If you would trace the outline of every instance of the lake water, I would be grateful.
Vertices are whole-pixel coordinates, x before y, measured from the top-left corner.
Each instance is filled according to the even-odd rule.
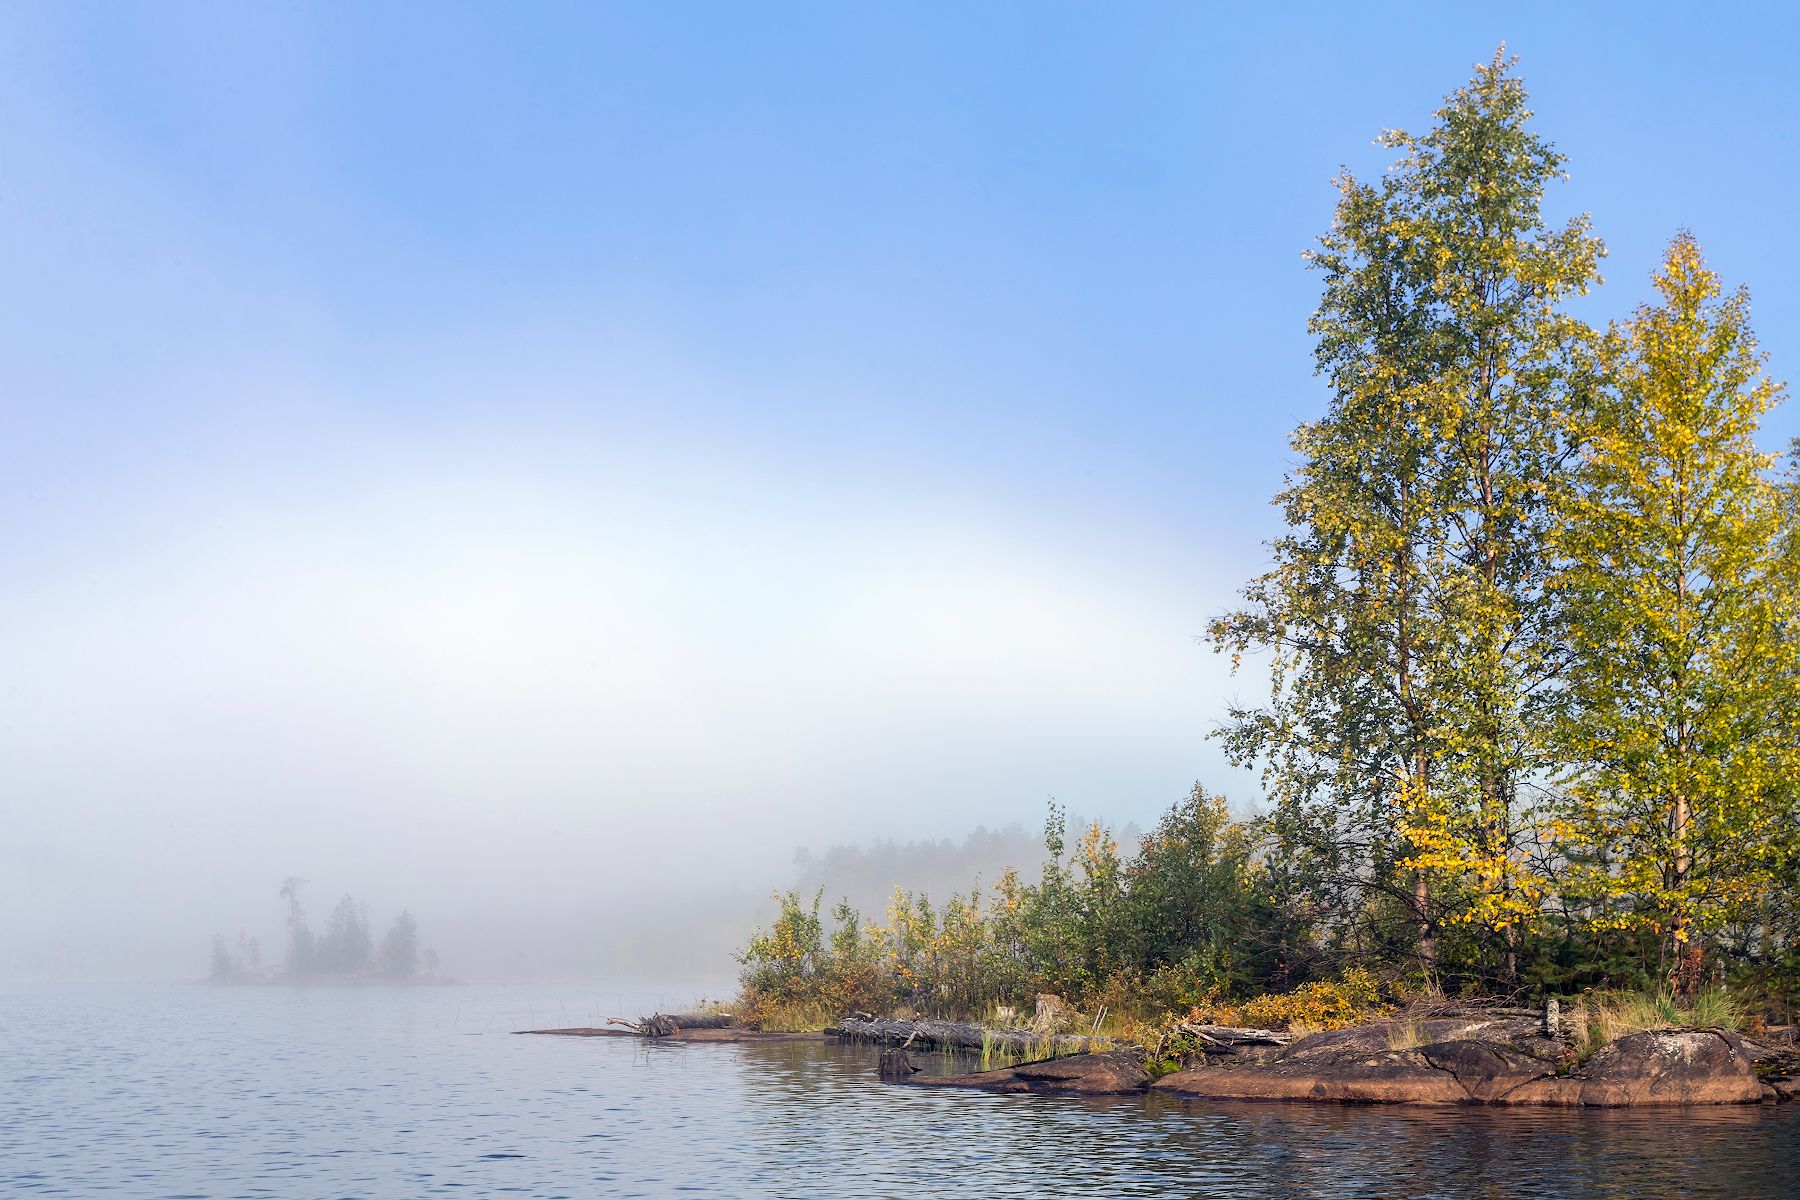
[[[873,1050],[819,1044],[650,1046],[632,1040],[511,1037],[509,1029],[600,1023],[606,1015],[682,1005],[694,992],[628,993],[606,988],[226,989],[195,987],[22,988],[0,992],[0,1193],[32,1196],[343,1198],[347,1197],[1113,1197],[1800,1197],[1800,1116],[1795,1106],[1627,1113],[1214,1104],[1146,1098],[1091,1100],[900,1089],[876,1082]]]

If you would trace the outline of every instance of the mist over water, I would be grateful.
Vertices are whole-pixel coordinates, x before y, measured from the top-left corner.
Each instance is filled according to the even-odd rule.
[[[882,837],[960,839],[977,825],[1038,824],[1048,797],[1123,820],[1155,812],[1187,789],[1203,725],[1197,669],[1211,659],[1188,640],[1199,619],[1183,601],[1150,614],[1124,585],[1080,581],[1019,534],[877,532],[868,548],[840,558],[835,534],[795,544],[780,522],[705,532],[713,495],[682,527],[647,533],[641,506],[541,484],[535,506],[474,511],[441,480],[425,500],[363,495],[290,509],[252,493],[223,528],[152,518],[135,545],[100,547],[0,589],[0,644],[12,684],[0,698],[0,755],[7,761],[8,837],[0,851],[0,907],[33,917],[0,922],[0,976],[21,979],[182,979],[205,973],[194,952],[215,932],[277,940],[282,879],[303,876],[315,907],[349,892],[385,913],[411,908],[450,969],[463,978],[561,978],[722,971],[772,889],[791,883],[795,850]],[[719,541],[779,549],[784,561],[752,567]]]
[[[237,982],[278,981],[288,972],[291,982],[330,981],[335,972],[329,951],[296,972],[292,905],[296,905],[309,947],[327,941],[345,908],[361,911],[364,972],[373,982],[389,978],[382,947],[402,912],[414,923],[420,977],[448,982],[590,980],[650,987],[686,979],[717,999],[735,989],[736,955],[756,928],[766,927],[776,911],[776,889],[821,896],[827,908],[845,900],[868,920],[882,920],[896,887],[939,900],[976,890],[984,895],[1008,868],[1034,878],[1046,857],[1041,832],[1016,823],[997,830],[978,828],[958,838],[898,839],[889,837],[796,850],[755,863],[762,876],[733,882],[727,870],[644,882],[626,896],[613,895],[608,880],[595,880],[595,894],[550,904],[555,887],[527,886],[474,911],[452,892],[442,913],[417,909],[386,876],[374,894],[398,897],[401,906],[383,911],[368,901],[364,889],[333,893],[322,882],[296,877],[277,882],[239,908],[195,914],[198,924],[170,943],[170,964],[152,975],[194,981],[208,975],[208,943],[215,940],[238,970]],[[70,952],[69,945],[44,938],[51,954]],[[423,895],[442,896],[427,880]],[[294,884],[291,901],[279,885]],[[1136,829],[1120,831],[1129,843]]]
[[[521,9],[311,9],[14,3],[0,20],[0,140],[12,177],[0,202],[0,602],[0,979],[192,979],[213,933],[278,938],[280,881],[304,876],[319,906],[349,892],[384,914],[410,908],[449,969],[467,979],[718,972],[801,848],[1039,824],[1044,805],[1145,827],[1196,780],[1247,810],[1259,791],[1205,736],[1242,686],[1193,638],[1263,564],[1291,428],[1323,404],[1304,323],[1318,289],[1296,260],[1327,219],[1338,169],[1380,170],[1369,131],[1423,119],[1449,72],[1505,39],[1528,58],[1613,252],[1608,275],[1640,282],[1676,224],[1703,232],[1725,277],[1749,283],[1768,330],[1796,327],[1788,180],[1784,39],[1725,21],[1679,41],[1684,71],[1656,72],[1663,21],[1461,12],[1397,39],[1356,13],[1215,15],[1180,6],[1133,15],[1034,11],[1031,21],[861,13],[793,31],[749,11]],[[1672,143],[1700,157],[1645,198],[1643,168]],[[1771,449],[1797,429],[1791,405],[1765,427]],[[1737,183],[1753,159],[1766,186]]]

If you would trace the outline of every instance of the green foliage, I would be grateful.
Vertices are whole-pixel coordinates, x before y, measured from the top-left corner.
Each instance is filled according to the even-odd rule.
[[[1704,1021],[1702,981],[1730,976],[1776,1006],[1800,1004],[1800,591],[1800,473],[1778,480],[1756,442],[1759,421],[1783,393],[1766,375],[1742,291],[1727,294],[1690,235],[1677,236],[1655,281],[1661,301],[1602,334],[1566,310],[1595,284],[1604,250],[1585,217],[1552,224],[1543,207],[1565,159],[1536,129],[1514,64],[1499,54],[1446,100],[1425,132],[1383,135],[1396,160],[1376,183],[1343,176],[1333,224],[1310,258],[1324,285],[1310,328],[1330,399],[1324,415],[1293,433],[1297,464],[1277,499],[1287,528],[1271,545],[1272,565],[1208,631],[1237,670],[1251,657],[1270,671],[1266,702],[1233,708],[1220,733],[1230,759],[1262,770],[1271,811],[1245,824],[1198,788],[1129,853],[1098,823],[1073,837],[1054,807],[1044,830],[1048,858],[1036,880],[1007,870],[987,898],[973,891],[939,907],[899,891],[883,925],[824,938],[797,903],[745,959],[750,990],[966,1014],[1051,991],[1090,1009],[1146,1017],[1273,991],[1237,1012],[1266,1024],[1338,1025],[1378,1010],[1371,970],[1398,986],[1463,990],[1675,989],[1686,1020]],[[1627,1024],[1645,1015],[1617,997],[1594,1009]]]
[[[1763,375],[1742,292],[1726,298],[1690,234],[1673,241],[1656,281],[1664,303],[1643,309],[1608,341],[1611,388],[1580,424],[1588,455],[1559,492],[1561,570],[1555,579],[1571,653],[1556,732],[1567,787],[1558,812],[1566,891],[1596,930],[1646,927],[1661,935],[1691,988],[1699,973],[1695,942],[1756,910],[1773,887],[1793,830],[1789,782],[1799,766],[1794,682],[1798,658],[1783,579],[1783,514],[1780,496],[1754,439],[1758,420],[1779,398],[1779,386]]]
[[[756,933],[741,956],[743,993],[752,1014],[814,1010],[827,1012],[908,1010],[934,1016],[982,1016],[999,1004],[1030,1013],[1036,994],[1050,991],[1091,1010],[1181,1012],[1201,999],[1260,983],[1264,943],[1256,831],[1230,820],[1224,801],[1196,787],[1130,855],[1123,855],[1112,833],[1096,823],[1069,848],[1064,813],[1053,806],[1045,826],[1046,862],[1038,879],[1030,883],[1008,870],[986,898],[976,889],[935,906],[928,897],[896,889],[884,925],[862,924],[856,912],[840,904],[829,926],[821,915],[822,893],[807,903],[795,892],[778,894],[778,915],[768,931]]]
[[[1326,285],[1311,327],[1333,398],[1325,415],[1293,435],[1300,463],[1279,499],[1289,530],[1272,544],[1274,565],[1210,631],[1220,651],[1269,663],[1269,702],[1233,710],[1222,736],[1234,761],[1261,766],[1274,804],[1266,877],[1339,958],[1392,965],[1410,953],[1429,984],[1619,982],[1676,972],[1685,991],[1699,985],[1705,948],[1734,944],[1775,974],[1797,931],[1782,889],[1796,882],[1794,780],[1800,761],[1800,487],[1773,482],[1754,434],[1781,390],[1763,375],[1742,292],[1726,297],[1690,235],[1678,237],[1656,282],[1664,301],[1602,336],[1561,308],[1596,282],[1602,248],[1584,218],[1553,227],[1540,206],[1564,159],[1530,127],[1524,88],[1499,56],[1449,98],[1426,133],[1383,136],[1400,158],[1377,184],[1343,178],[1335,223],[1311,259]]]
[[[1293,435],[1301,464],[1279,498],[1290,531],[1273,544],[1275,567],[1244,590],[1245,607],[1214,622],[1210,636],[1238,665],[1251,652],[1271,662],[1270,702],[1233,711],[1223,737],[1234,760],[1264,767],[1283,850],[1341,939],[1394,942],[1394,928],[1357,928],[1398,903],[1425,971],[1436,971],[1444,925],[1471,925],[1509,946],[1538,913],[1544,882],[1533,868],[1532,821],[1523,784],[1539,766],[1541,712],[1553,636],[1543,598],[1546,485],[1573,453],[1554,414],[1582,401],[1591,384],[1590,332],[1558,307],[1596,282],[1601,247],[1583,218],[1552,228],[1540,212],[1546,187],[1562,175],[1563,157],[1530,128],[1524,88],[1499,55],[1445,103],[1427,133],[1383,135],[1401,157],[1376,185],[1344,176],[1334,226],[1310,258],[1326,284],[1313,324],[1317,363],[1334,393],[1326,415]]]

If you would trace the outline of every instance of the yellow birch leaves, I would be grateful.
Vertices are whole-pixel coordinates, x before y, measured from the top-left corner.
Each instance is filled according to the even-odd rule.
[[[1571,417],[1586,454],[1558,491],[1555,547],[1562,565],[1551,583],[1563,613],[1570,658],[1554,739],[1561,768],[1560,822],[1566,891],[1599,925],[1653,930],[1678,947],[1747,913],[1769,889],[1790,833],[1790,782],[1799,766],[1794,713],[1796,654],[1782,497],[1767,473],[1772,461],[1754,442],[1759,420],[1780,398],[1780,386],[1765,376],[1742,290],[1726,296],[1691,234],[1675,238],[1654,281],[1662,303],[1644,307],[1607,338],[1608,387],[1591,411]]]

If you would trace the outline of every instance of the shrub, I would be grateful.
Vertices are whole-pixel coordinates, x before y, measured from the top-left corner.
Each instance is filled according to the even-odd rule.
[[[1286,994],[1262,996],[1245,1003],[1236,1012],[1242,1023],[1258,1027],[1303,1027],[1310,1030],[1334,1029],[1356,1024],[1379,1013],[1380,989],[1375,979],[1366,971],[1354,968],[1345,972],[1340,981],[1309,983]]]

